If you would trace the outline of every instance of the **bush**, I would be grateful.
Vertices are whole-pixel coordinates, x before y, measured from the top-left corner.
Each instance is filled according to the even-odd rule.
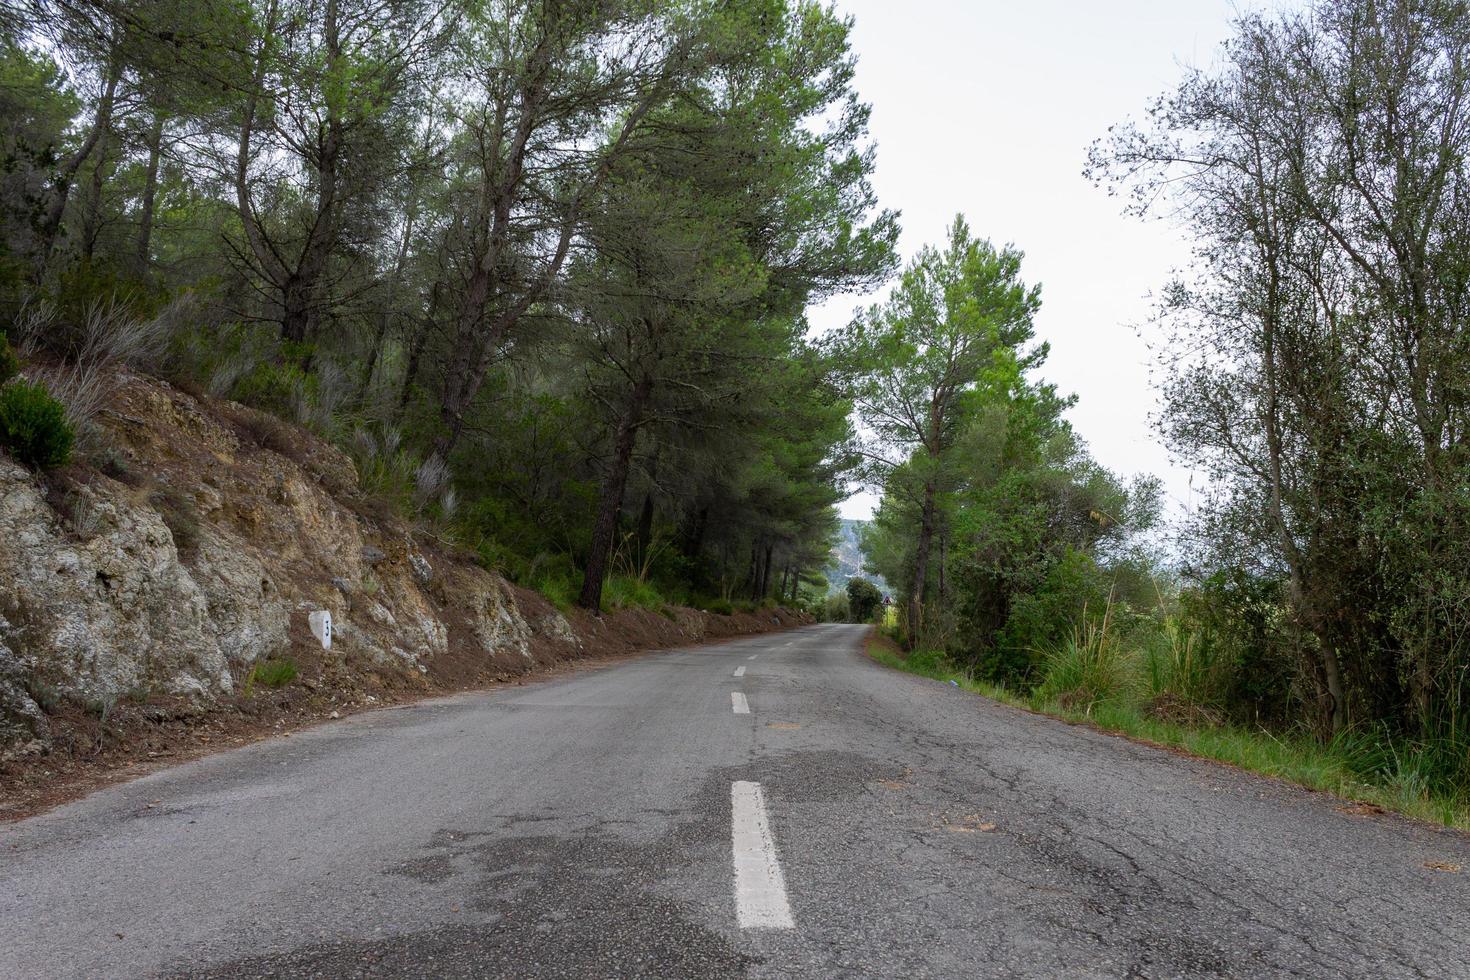
[[[925,648],[912,651],[905,659],[907,667],[910,671],[921,675],[941,679],[951,671],[952,667],[942,650]]]
[[[849,615],[854,622],[864,623],[872,621],[882,603],[883,595],[872,583],[860,577],[853,577],[848,582],[846,588]]]
[[[272,657],[258,662],[253,669],[250,679],[251,683],[273,688],[283,687],[298,676],[298,668],[291,658],[278,658]]]
[[[65,407],[41,385],[21,380],[0,388],[0,443],[18,462],[40,469],[56,467],[68,462],[75,439],[74,430],[67,421]]]
[[[634,607],[655,610],[661,609],[667,602],[655,586],[634,576],[626,575],[612,575],[607,579],[603,594],[603,606],[607,609],[620,609]]]
[[[1161,699],[1176,699],[1195,706],[1213,708],[1222,706],[1232,682],[1232,666],[1222,654],[1220,646],[1209,633],[1193,629],[1176,617],[1169,617],[1143,649],[1143,664],[1148,696],[1151,702]]]
[[[833,592],[826,597],[818,614],[819,620],[823,622],[847,622],[850,616],[849,601],[848,596],[842,592]]]
[[[1110,631],[1110,618],[1106,614],[1100,623],[1084,621],[1065,642],[1049,651],[1044,658],[1044,679],[1037,693],[1045,701],[1054,700],[1064,709],[1089,713],[1100,704],[1122,702],[1137,693],[1137,667],[1135,654],[1124,648]]]

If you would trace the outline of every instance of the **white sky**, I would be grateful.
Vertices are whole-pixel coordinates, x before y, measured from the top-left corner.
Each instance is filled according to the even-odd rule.
[[[939,242],[956,212],[965,213],[975,234],[1022,248],[1025,281],[1043,284],[1037,335],[1053,345],[1041,375],[1080,397],[1069,418],[1102,464],[1120,473],[1152,472],[1162,477],[1176,513],[1187,502],[1191,474],[1172,465],[1149,420],[1157,401],[1149,380],[1149,354],[1136,328],[1150,317],[1153,295],[1189,257],[1183,239],[1172,224],[1122,216],[1122,203],[1081,176],[1088,146],[1114,123],[1141,117],[1150,99],[1175,85],[1185,65],[1209,66],[1235,12],[1267,4],[1221,0],[908,0],[837,0],[837,6],[856,17],[857,90],[872,105],[871,134],[878,146],[874,185],[882,205],[902,210],[901,252],[906,259],[925,243]],[[876,297],[839,297],[808,313],[819,331],[834,328]],[[863,492],[841,507],[846,517],[868,518],[877,500]]]

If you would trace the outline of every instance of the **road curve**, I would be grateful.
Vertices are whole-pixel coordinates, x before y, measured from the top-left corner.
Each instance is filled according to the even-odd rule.
[[[669,652],[536,684],[382,710],[182,765],[0,829],[0,977],[433,977],[1470,976],[1470,844],[1465,837],[1392,817],[1354,815],[1337,800],[1007,708],[948,686],[879,668],[861,656],[862,627],[822,626]]]

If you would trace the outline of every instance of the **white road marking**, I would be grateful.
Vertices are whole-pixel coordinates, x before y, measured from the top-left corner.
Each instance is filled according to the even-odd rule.
[[[768,818],[761,786],[757,782],[737,781],[732,784],[732,841],[735,894],[738,924],[743,929],[758,928],[791,929],[794,924]]]
[[[733,714],[749,714],[750,710],[746,696],[740,692],[732,692],[731,697]]]
[[[747,658],[749,660],[755,660],[759,655],[758,653]]]
[[[745,674],[746,670],[746,666],[740,666],[735,669],[733,675],[735,677],[741,677]]]

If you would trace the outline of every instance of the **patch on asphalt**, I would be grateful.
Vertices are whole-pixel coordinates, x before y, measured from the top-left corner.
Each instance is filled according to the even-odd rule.
[[[551,978],[609,976],[736,978],[744,976],[754,961],[736,950],[724,936],[700,925],[701,912],[669,897],[662,884],[670,869],[684,862],[680,842],[670,839],[634,844],[595,830],[558,837],[440,831],[426,846],[424,856],[389,870],[431,884],[457,874],[460,882],[441,891],[444,925],[398,935],[388,933],[309,945],[289,952],[214,964],[203,970],[188,966],[170,976],[219,978],[342,977]],[[362,923],[364,932],[380,923]]]
[[[980,813],[972,813],[953,817],[943,814],[939,816],[939,824],[949,831],[959,833],[994,832],[998,826],[992,821],[986,820]]]
[[[781,722],[767,723],[766,727],[779,730],[796,730],[802,727],[799,723]]]
[[[1457,863],[1438,861],[1425,861],[1422,866],[1429,870],[1451,873],[1458,873],[1462,870],[1462,866]]]
[[[1347,814],[1364,816],[1373,815],[1380,815],[1386,812],[1384,808],[1375,804],[1359,801],[1355,801],[1336,807],[1339,811]]]

